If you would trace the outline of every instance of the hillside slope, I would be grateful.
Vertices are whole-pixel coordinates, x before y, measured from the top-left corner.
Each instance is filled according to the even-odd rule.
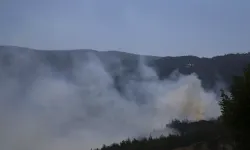
[[[218,56],[211,58],[201,58],[193,56],[171,57],[164,57],[159,59],[155,61],[153,65],[156,69],[157,70],[160,77],[161,78],[166,78],[173,70],[177,69],[181,72],[179,73],[185,74],[196,73],[198,76],[202,81],[203,85],[207,88],[211,88],[215,85],[217,81],[221,81],[227,84],[230,84],[232,76],[241,74],[242,70],[246,64],[250,63],[250,53],[245,53],[247,54],[227,54],[223,56]]]
[[[39,66],[44,65],[48,66],[57,73],[62,73],[70,77],[77,61],[86,62],[90,59],[96,59],[96,57],[100,60],[106,69],[112,76],[118,89],[120,88],[125,81],[126,76],[136,76],[138,73],[138,66],[142,59],[151,67],[155,70],[160,79],[166,79],[173,71],[178,70],[182,74],[186,74],[196,73],[199,78],[201,79],[203,87],[210,89],[216,86],[217,81],[220,81],[226,84],[230,84],[232,75],[239,75],[246,64],[250,63],[250,53],[242,54],[229,54],[222,56],[218,56],[211,58],[201,58],[193,56],[169,57],[142,56],[123,52],[112,51],[104,52],[100,52],[93,50],[86,49],[80,50],[72,50],[68,51],[64,50],[56,50],[50,51],[44,50],[35,50],[26,48],[10,46],[0,46],[0,63],[1,69],[4,69],[9,74],[13,75],[17,73],[24,78],[29,79]],[[27,76],[27,71],[29,71],[29,75]]]

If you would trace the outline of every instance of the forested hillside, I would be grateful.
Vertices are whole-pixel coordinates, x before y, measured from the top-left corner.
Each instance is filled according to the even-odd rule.
[[[231,84],[231,80],[232,76],[241,74],[242,70],[250,61],[250,53],[245,53],[247,54],[229,54],[222,56],[218,56],[211,58],[201,58],[193,56],[171,57],[166,57],[160,58],[153,62],[154,66],[156,69],[159,75],[162,79],[166,78],[170,73],[176,69],[177,69],[183,74],[184,74],[196,73],[201,80],[205,88],[211,88],[215,85],[217,81],[221,81],[227,83],[228,85]]]
[[[32,74],[39,65],[45,65],[50,66],[54,71],[61,72],[70,77],[75,62],[78,61],[84,62],[93,59],[98,58],[103,64],[106,69],[112,76],[116,84],[118,89],[123,82],[126,76],[136,75],[138,71],[138,64],[142,61],[153,68],[157,73],[160,79],[166,79],[173,71],[178,70],[182,74],[187,74],[196,73],[201,80],[203,87],[211,89],[215,86],[218,81],[228,85],[231,83],[231,77],[234,75],[239,75],[244,66],[250,62],[250,53],[242,54],[229,54],[222,56],[218,56],[211,58],[200,58],[195,56],[165,57],[143,56],[122,52],[112,51],[104,52],[100,52],[93,50],[86,49],[80,50],[57,50],[51,51],[35,50],[26,48],[9,46],[0,46],[0,62],[1,68],[5,68],[8,70],[15,65],[26,63],[27,65],[23,65],[24,68],[20,68],[19,73],[25,73],[25,70],[29,70]],[[12,70],[14,73],[16,70]]]
[[[229,89],[230,94],[226,94],[222,89],[220,103],[222,115],[217,119],[206,121],[203,120],[199,121],[190,122],[187,120],[182,121],[174,120],[169,124],[165,127],[173,130],[173,133],[170,133],[169,136],[157,138],[154,139],[150,137],[137,140],[135,139],[130,139],[123,141],[118,144],[113,144],[109,146],[102,145],[104,146],[100,150],[152,150],[156,149],[159,150],[234,150],[247,150],[250,148],[249,139],[249,102],[250,69],[250,65],[246,65],[242,71],[242,75],[234,76],[232,79],[232,83]]]
[[[188,148],[188,150],[221,150],[218,148],[225,147],[231,147],[230,144],[232,142],[229,133],[226,129],[221,123],[219,119],[212,120],[206,121],[205,120],[190,122],[186,120],[181,121],[176,119],[169,124],[165,127],[170,128],[175,131],[176,134],[172,134],[166,137],[163,136],[158,138],[154,138],[148,137],[150,138],[134,139],[128,139],[121,142],[117,144],[113,144],[109,146],[104,145],[100,150],[171,150],[179,148],[179,150],[184,150],[184,148]],[[183,147],[183,149],[180,148]]]
[[[103,91],[107,90],[105,100],[113,99],[104,106],[112,106],[119,97],[122,103],[124,98],[120,96],[128,80],[157,80],[157,83],[164,79],[171,80],[167,77],[176,70],[185,75],[195,73],[201,81],[204,88],[212,90],[219,81],[231,86],[233,75],[243,75],[242,69],[250,62],[250,53],[242,54],[229,54],[222,56],[218,56],[211,58],[201,58],[193,56],[168,57],[143,56],[115,51],[101,52],[93,50],[74,50],[66,51],[58,50],[48,51],[9,46],[0,46],[0,82],[4,90],[9,87],[5,85],[14,85],[9,92],[10,95],[8,103],[14,104],[13,110],[16,110],[15,105],[26,101],[27,95],[32,97],[29,93],[34,86],[34,81],[48,78],[46,85],[54,81],[50,79],[62,79],[66,86],[65,90],[60,93],[55,93],[59,100],[63,99],[63,94],[71,90],[72,86],[68,87],[67,83],[71,83],[77,90],[65,97],[65,101],[75,99],[71,99],[77,92],[79,95],[76,100],[81,100],[89,96],[88,100],[83,106],[79,108],[80,111],[86,109],[91,117],[100,117],[101,119],[98,125],[102,126],[102,122],[108,120],[113,114],[123,112],[119,109],[111,113],[103,120],[102,114],[109,110],[109,107],[94,107],[103,101],[102,97]],[[119,144],[115,144],[108,146],[103,146],[102,150],[118,150],[122,149],[135,150],[145,149],[152,150],[170,150],[182,147],[187,147],[191,150],[198,146],[204,147],[213,150],[221,146],[229,146],[232,142],[232,138],[224,124],[221,124],[221,119],[216,119],[207,121],[204,120],[195,122],[175,120],[165,127],[173,131],[173,134],[167,137],[153,138],[131,139],[123,141]],[[142,76],[141,65],[145,65],[150,67],[156,71],[156,77],[162,80],[154,79],[147,79]],[[33,96],[41,92],[45,93],[34,98],[43,97],[43,95],[51,94],[54,100],[54,91],[45,91],[50,85],[38,89]],[[70,123],[85,121],[85,124],[90,121],[80,115],[76,114],[75,118],[69,120]],[[147,93],[144,95],[139,92],[131,99],[143,101],[143,98],[147,97]],[[94,60],[91,65],[92,69],[88,69],[88,65],[81,69],[90,60]],[[61,86],[60,82],[56,81],[56,86],[53,90],[58,91]],[[94,84],[96,89],[85,90],[85,88]],[[240,90],[245,92],[236,95],[244,96],[250,90]],[[244,116],[244,110],[240,107],[236,109],[242,111],[240,115]],[[105,83],[103,87],[102,80],[110,80],[110,82]],[[242,103],[248,107],[247,101]],[[93,79],[87,77],[96,75]],[[95,92],[93,98],[90,92]],[[142,123],[140,123],[137,127],[141,128]],[[125,97],[126,102],[131,100]],[[136,110],[131,116],[137,114]],[[233,115],[228,118],[238,117]],[[98,86],[102,86],[98,92]],[[72,101],[64,105],[68,106]],[[37,86],[41,87],[38,81]],[[120,118],[123,125],[123,118]],[[119,131],[121,126],[117,126],[120,128],[115,131]],[[80,85],[82,81],[84,86]],[[139,87],[135,86],[133,90]],[[128,108],[127,113],[131,111]],[[132,118],[126,121],[132,121]],[[248,77],[246,81],[250,81]],[[249,84],[245,86],[249,88]],[[246,95],[246,99],[250,97]],[[86,104],[90,101],[90,105]],[[53,129],[59,128],[57,126]],[[139,88],[146,87],[141,86]],[[170,122],[168,121],[163,124]]]

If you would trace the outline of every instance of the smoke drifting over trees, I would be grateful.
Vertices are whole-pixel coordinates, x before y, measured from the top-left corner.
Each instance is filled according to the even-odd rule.
[[[121,89],[117,88],[115,81],[114,76],[123,73],[122,59],[114,57],[105,58],[110,61],[114,68],[119,68],[112,72],[95,53],[87,53],[84,58],[80,58],[75,55],[70,55],[71,63],[65,63],[66,55],[52,53],[46,59],[35,51],[29,50],[22,53],[8,53],[8,58],[1,59],[0,83],[0,150],[7,150],[86,150],[126,139],[129,137],[134,138],[147,135],[154,131],[161,131],[166,134],[172,131],[164,132],[165,125],[173,119],[189,119],[194,120],[214,118],[220,115],[220,109],[217,102],[217,96],[214,92],[203,89],[201,82],[195,74],[186,75],[176,74],[172,74],[168,79],[160,80],[156,72],[151,67],[147,66],[147,60],[141,58],[133,65],[136,66],[136,73],[132,73],[127,75],[123,82],[120,83]],[[58,58],[63,58],[60,63]]]

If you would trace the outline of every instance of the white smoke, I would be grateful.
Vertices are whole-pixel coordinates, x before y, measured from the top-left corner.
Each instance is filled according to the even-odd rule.
[[[141,61],[139,68],[142,79],[150,78],[150,80],[131,80],[126,83],[124,93],[127,95],[122,97],[114,87],[113,79],[96,56],[83,65],[79,60],[75,63],[73,71],[75,82],[59,76],[54,76],[53,73],[49,73],[50,69],[46,68],[40,70],[49,72],[46,74],[38,74],[36,79],[32,83],[26,90],[22,90],[22,84],[14,78],[5,76],[5,80],[1,81],[0,90],[0,150],[86,150],[126,139],[129,137],[136,137],[148,134],[154,130],[162,130],[168,122],[174,119],[206,119],[220,115],[220,111],[216,99],[216,95],[211,92],[207,92],[201,87],[201,83],[195,74],[184,76],[180,75],[174,80],[169,80],[159,81],[155,72]],[[137,95],[143,95],[143,103],[139,104],[134,100]]]

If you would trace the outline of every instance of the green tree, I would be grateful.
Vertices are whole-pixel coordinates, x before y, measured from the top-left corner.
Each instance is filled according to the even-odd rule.
[[[236,150],[249,150],[250,148],[250,63],[244,70],[243,75],[241,76],[237,76],[233,77],[233,81],[232,84],[229,89],[230,94],[228,94],[224,91],[222,89],[220,105],[222,114],[221,119],[222,117],[222,120],[229,129],[231,131],[235,146]]]

